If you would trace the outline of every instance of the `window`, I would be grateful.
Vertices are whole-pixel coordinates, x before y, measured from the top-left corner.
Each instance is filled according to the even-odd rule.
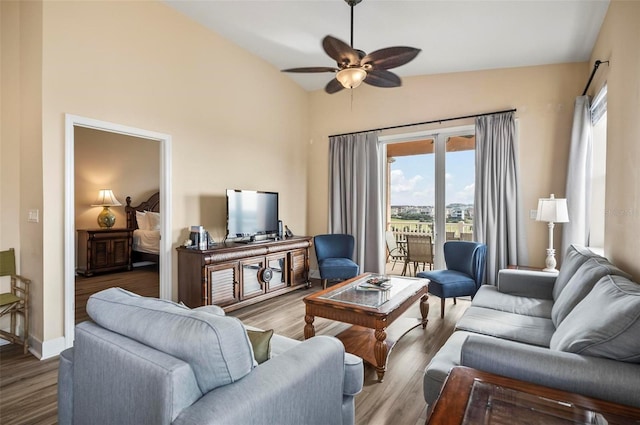
[[[591,186],[590,232],[589,239],[589,246],[602,249],[604,247],[605,207],[606,158],[607,130],[607,86],[605,84],[593,101],[590,107],[591,115],[591,121],[593,129],[592,136],[592,155],[593,161],[592,165]]]

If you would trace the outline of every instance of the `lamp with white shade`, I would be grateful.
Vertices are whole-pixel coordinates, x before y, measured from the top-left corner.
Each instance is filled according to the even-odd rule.
[[[123,205],[117,200],[111,189],[100,189],[98,197],[92,206],[102,206],[103,208],[102,212],[98,215],[97,220],[100,227],[110,229],[115,223],[116,217],[109,209],[109,207],[114,206],[119,206]]]
[[[549,247],[546,251],[547,254],[543,271],[548,272],[559,272],[556,268],[555,250],[553,247],[553,235],[554,223],[565,223],[569,221],[566,198],[555,198],[554,194],[550,194],[550,198],[539,198],[536,220],[548,222],[549,234]]]

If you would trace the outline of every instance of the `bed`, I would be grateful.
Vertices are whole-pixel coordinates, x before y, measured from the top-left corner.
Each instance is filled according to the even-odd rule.
[[[127,224],[127,229],[134,229],[133,235],[132,254],[132,263],[148,262],[159,263],[160,221],[160,195],[157,191],[145,201],[136,206],[131,205],[131,197],[127,195],[125,211]]]

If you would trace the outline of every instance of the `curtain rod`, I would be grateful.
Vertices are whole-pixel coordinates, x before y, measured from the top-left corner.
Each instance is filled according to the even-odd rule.
[[[604,63],[609,64],[609,61],[604,61],[596,60],[594,64],[594,67],[583,91],[582,96],[586,95],[586,94],[591,83],[594,77],[594,76],[600,65]]]
[[[334,135],[330,135],[329,137],[336,137],[354,134],[358,134],[373,131],[380,131],[399,128],[422,125],[430,124],[435,123],[439,123],[456,120],[479,117],[484,116],[502,113],[513,112],[518,110],[514,108],[512,109],[483,113],[447,118],[439,119],[428,121],[416,123],[405,124],[366,130],[352,132]]]

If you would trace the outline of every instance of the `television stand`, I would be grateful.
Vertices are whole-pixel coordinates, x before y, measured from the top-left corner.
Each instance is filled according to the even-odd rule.
[[[245,243],[233,242],[220,243],[205,250],[183,247],[178,247],[178,299],[191,308],[207,305],[217,305],[224,308],[227,312],[296,290],[310,286],[309,277],[309,251],[312,237],[292,237],[280,240],[268,239]]]

